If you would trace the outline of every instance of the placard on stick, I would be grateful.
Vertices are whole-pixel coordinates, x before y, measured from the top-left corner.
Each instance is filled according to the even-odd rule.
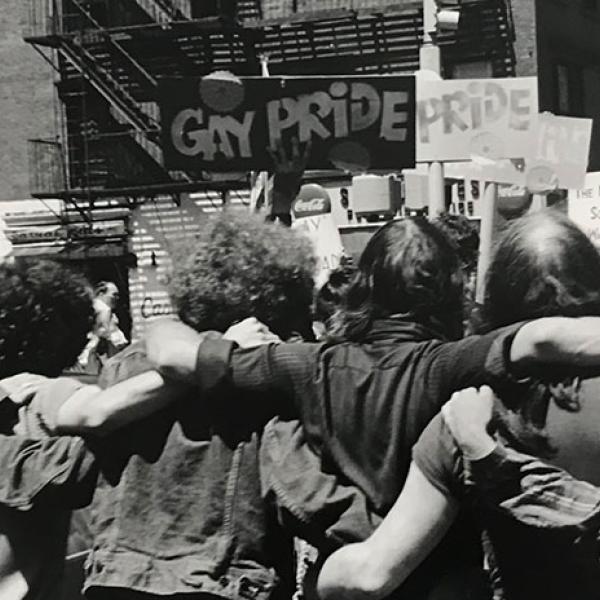
[[[479,156],[493,160],[504,158],[523,158],[523,149],[530,141],[530,135],[538,113],[537,78],[533,77],[517,78],[428,81],[419,79],[417,85],[417,161],[421,162],[469,160],[472,156]]]
[[[238,78],[230,74],[218,73],[201,79],[166,79],[161,81],[159,91],[165,164],[168,169],[200,169],[222,171],[264,170],[273,166],[266,150],[280,140],[287,144],[295,136],[303,143],[310,140],[312,147],[307,168],[343,168],[360,171],[371,169],[399,169],[415,166],[415,79],[411,76],[260,78]]]

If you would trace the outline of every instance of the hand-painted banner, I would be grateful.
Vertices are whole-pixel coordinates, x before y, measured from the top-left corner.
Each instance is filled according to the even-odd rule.
[[[432,81],[420,79],[417,84],[417,162],[470,160],[474,155],[493,160],[504,158],[522,158],[524,146],[529,142],[531,130],[538,113],[537,77],[524,77],[522,78],[455,80]]]
[[[371,169],[399,169],[415,166],[415,85],[413,76],[249,78],[240,79],[228,73],[216,73],[201,79],[166,79],[161,82],[159,91],[165,164],[168,169],[229,171],[262,170],[272,168],[272,162],[267,150],[281,140],[286,147],[295,136],[301,143],[312,142],[307,168],[341,168],[360,171]]]

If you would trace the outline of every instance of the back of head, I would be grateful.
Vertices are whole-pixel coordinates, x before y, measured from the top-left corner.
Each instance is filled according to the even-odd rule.
[[[492,328],[539,317],[561,315],[565,316],[600,315],[600,255],[585,234],[567,218],[554,209],[526,216],[510,224],[498,244],[488,274],[484,312],[486,325]]]
[[[57,263],[49,261],[40,261],[29,266],[20,264],[12,265],[0,265],[0,377],[4,377],[23,371],[27,371],[50,376],[57,376],[66,368],[73,365],[86,344],[88,332],[92,329],[95,315],[90,287],[86,279]]]
[[[467,273],[476,270],[479,251],[479,236],[477,228],[470,219],[462,215],[443,213],[434,220],[435,225],[439,227],[447,236],[456,249],[461,267]]]
[[[600,315],[600,255],[585,234],[567,218],[554,209],[526,216],[511,223],[499,241],[488,274],[484,312],[486,328],[495,328],[517,322],[547,316],[567,316]],[[499,429],[514,447],[522,451],[543,456],[551,456],[555,450],[546,432],[546,419],[550,401],[554,401],[558,407],[572,412],[579,410],[578,387],[569,381],[549,381],[545,373],[543,381],[534,380],[526,387],[509,388],[501,393],[502,402],[496,405],[496,418]],[[560,370],[555,374],[560,378]]]
[[[434,327],[447,337],[454,338],[460,336],[462,311],[462,281],[456,253],[450,242],[440,229],[426,220],[418,218],[391,222],[379,229],[370,240],[360,258],[357,274],[347,292],[344,305],[335,318],[334,328],[336,337],[360,341],[369,330],[374,319],[402,314],[424,325]]]
[[[328,279],[319,289],[316,296],[315,303],[314,318],[325,323],[329,320],[341,305],[353,278],[356,273],[356,268],[349,264],[345,264],[330,272]]]
[[[234,323],[252,315],[269,326],[273,332],[286,339],[294,332],[310,337],[311,309],[315,260],[310,242],[296,232],[247,213],[225,212],[210,218],[203,224],[192,245],[188,242],[176,250],[170,282],[171,297],[181,319],[199,331],[210,329],[224,331]]]

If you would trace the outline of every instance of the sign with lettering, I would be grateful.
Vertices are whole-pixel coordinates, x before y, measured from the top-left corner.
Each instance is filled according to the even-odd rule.
[[[527,154],[526,185],[533,192],[544,192],[559,188],[564,189],[572,188],[576,189],[584,186],[588,162],[592,128],[592,119],[564,117],[554,115],[550,113],[543,113],[538,116],[536,127],[533,150]]]
[[[522,158],[493,160],[475,156],[471,161],[447,163],[445,173],[446,177],[463,178],[522,186],[534,193],[543,193],[558,189],[575,189],[583,187],[587,168],[592,126],[592,120],[557,116],[550,113],[543,113],[535,116],[528,139],[523,142]]]
[[[315,184],[305,184],[301,189],[292,207],[292,211],[295,218],[292,227],[307,236],[312,242],[317,259],[317,270],[315,274],[315,282],[318,287],[322,286],[327,280],[330,272],[338,267],[344,254],[344,250],[339,231],[335,224],[331,211],[331,200],[328,192],[322,186]]]
[[[569,190],[568,201],[568,215],[586,234],[596,246],[600,248],[600,171],[586,174],[584,184],[580,189],[573,190]]]
[[[525,146],[530,142],[530,134],[538,113],[537,77],[524,77],[520,78],[455,80],[432,81],[417,80],[417,162],[466,160],[478,156],[494,160],[505,158],[522,158]]]
[[[15,245],[22,244],[76,241],[95,239],[102,240],[112,238],[124,238],[128,236],[128,230],[124,220],[116,221],[96,221],[89,224],[85,223],[71,223],[64,225],[30,226],[5,228],[5,233],[8,239]]]
[[[219,171],[263,170],[272,168],[272,161],[267,150],[281,140],[285,146],[295,136],[301,143],[312,142],[308,168],[343,168],[361,171],[369,169],[400,169],[413,166],[415,161],[415,81],[413,76],[241,78],[225,73],[216,73],[201,79],[163,79],[159,91],[165,163],[168,169],[203,169]]]

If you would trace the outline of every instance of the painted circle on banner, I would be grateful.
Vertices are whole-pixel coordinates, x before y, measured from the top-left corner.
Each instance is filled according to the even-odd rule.
[[[498,190],[497,209],[500,215],[507,219],[511,219],[519,217],[525,214],[529,209],[532,203],[532,195],[525,187],[517,185],[504,185],[500,184]]]
[[[526,171],[526,187],[533,193],[544,193],[556,190],[559,183],[558,176],[552,167],[544,165],[537,165]]]
[[[367,148],[358,142],[348,140],[344,140],[336,144],[329,150],[328,159],[336,168],[349,171],[357,171],[364,172],[371,166],[371,157]]]
[[[331,212],[331,199],[327,190],[320,185],[316,184],[304,184],[301,188],[293,204],[293,212],[296,219],[300,218],[318,215],[327,214]]]
[[[221,113],[229,113],[233,111],[241,105],[245,96],[244,84],[238,77],[231,73],[226,71],[215,71],[202,79],[199,86],[200,96],[205,105],[216,112]]]
[[[471,140],[470,145],[470,154],[473,156],[477,156],[493,160],[497,160],[503,157],[505,153],[503,140],[497,136],[489,132],[477,133]]]

